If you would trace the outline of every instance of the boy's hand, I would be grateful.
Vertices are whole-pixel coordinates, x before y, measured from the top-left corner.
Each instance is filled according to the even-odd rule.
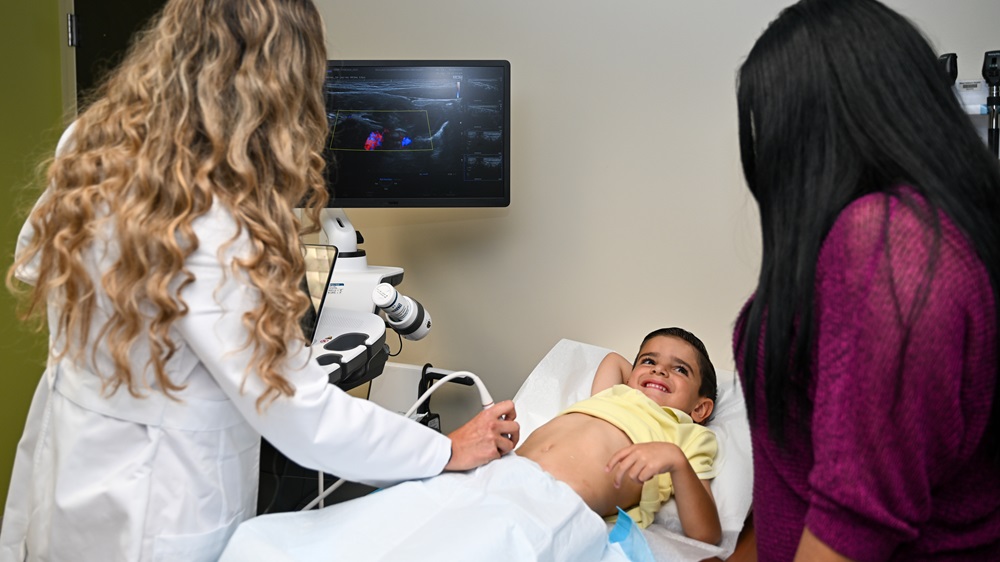
[[[660,474],[673,471],[682,462],[687,464],[687,460],[680,448],[674,444],[662,442],[648,442],[650,443],[634,444],[620,450],[613,455],[605,469],[606,472],[614,472],[614,486],[618,488],[625,477],[641,484]]]
[[[613,485],[618,488],[626,477],[640,484],[649,480],[659,474],[670,473],[673,481],[674,492],[680,523],[685,535],[693,539],[717,545],[722,537],[721,524],[711,491],[707,480],[700,480],[681,449],[676,444],[661,442],[651,442],[640,444],[634,444],[618,451],[612,456],[606,468],[607,472],[615,472]]]

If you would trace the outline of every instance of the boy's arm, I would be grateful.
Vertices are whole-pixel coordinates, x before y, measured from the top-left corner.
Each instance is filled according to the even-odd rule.
[[[618,353],[611,352],[602,360],[597,369],[592,386],[591,395],[594,395],[615,385],[625,383],[632,369],[631,363]]]
[[[696,540],[712,544],[718,544],[722,537],[721,524],[715,503],[709,487],[709,482],[700,480],[683,451],[676,444],[664,442],[649,442],[630,446],[622,449],[613,455],[605,470],[609,472],[615,471],[614,486],[619,487],[623,478],[629,478],[639,483],[643,483],[660,474],[670,473],[673,484],[673,493],[677,506],[679,518],[685,535]]]
[[[674,489],[674,495],[677,506],[679,518],[686,536],[711,544],[717,544],[721,541],[722,535],[721,524],[715,502],[710,489],[710,480],[700,480],[685,457],[683,462],[678,470],[671,471]]]

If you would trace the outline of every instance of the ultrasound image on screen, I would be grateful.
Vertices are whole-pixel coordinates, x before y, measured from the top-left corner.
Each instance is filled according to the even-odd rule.
[[[326,104],[330,128],[326,152],[330,167],[331,207],[427,206],[505,206],[509,201],[508,129],[509,67],[504,64],[468,66],[430,64],[417,62],[392,64],[330,61],[325,86]]]

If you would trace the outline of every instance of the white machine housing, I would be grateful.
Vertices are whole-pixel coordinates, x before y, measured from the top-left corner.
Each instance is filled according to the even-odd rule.
[[[399,267],[373,266],[368,264],[365,251],[358,249],[359,235],[342,209],[325,209],[321,217],[322,228],[330,244],[338,248],[338,261],[330,282],[325,306],[339,309],[360,311],[372,313],[377,311],[372,299],[373,290],[381,283],[397,285],[402,281],[404,270]]]

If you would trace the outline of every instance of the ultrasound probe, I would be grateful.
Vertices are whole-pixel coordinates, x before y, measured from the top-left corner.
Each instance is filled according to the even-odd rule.
[[[982,74],[989,89],[987,100],[987,106],[989,118],[988,141],[990,150],[995,156],[1000,157],[1000,50],[985,52]]]

